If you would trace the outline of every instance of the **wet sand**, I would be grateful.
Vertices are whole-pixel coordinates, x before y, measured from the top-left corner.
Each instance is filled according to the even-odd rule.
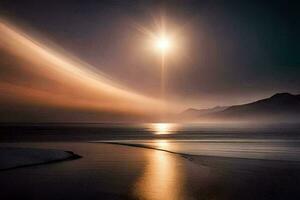
[[[247,159],[240,159],[220,158],[208,156],[195,156],[188,159],[176,154],[150,149],[110,144],[57,142],[55,143],[9,143],[0,145],[2,147],[8,146],[59,149],[67,149],[83,156],[81,159],[44,165],[22,168],[0,172],[0,179],[1,195],[3,199],[146,199],[184,200],[196,199],[299,199],[298,186],[300,182],[299,168],[297,163],[268,161]]]

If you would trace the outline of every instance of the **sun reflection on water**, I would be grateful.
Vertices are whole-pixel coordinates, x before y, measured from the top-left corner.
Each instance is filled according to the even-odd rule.
[[[156,145],[158,149],[164,149],[168,147],[169,145],[168,141],[166,140],[156,140],[155,143],[155,147]]]
[[[182,185],[182,174],[175,166],[177,161],[171,155],[165,152],[161,151],[154,151],[148,154],[148,161],[144,171],[141,177],[137,181],[135,186],[134,195],[142,199],[149,200],[174,200],[179,199],[182,194],[183,190]],[[157,146],[162,148],[169,145],[167,141],[163,140],[156,140]]]
[[[166,134],[170,134],[174,133],[174,132],[176,129],[176,125],[173,123],[155,123],[151,124],[151,129],[154,133],[159,135]]]

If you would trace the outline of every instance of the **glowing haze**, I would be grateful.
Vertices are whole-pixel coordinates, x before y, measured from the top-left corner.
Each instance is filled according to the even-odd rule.
[[[300,93],[299,40],[298,20],[299,15],[297,2],[284,1],[268,2],[255,0],[246,3],[242,1],[226,2],[202,0],[142,1],[71,1],[27,1],[1,0],[0,5],[1,17],[17,24],[21,31],[2,21],[0,36],[0,73],[1,89],[0,104],[1,120],[24,120],[67,119],[71,121],[84,120],[88,121],[129,119],[156,118],[156,113],[160,112],[162,105],[158,100],[162,97],[159,88],[166,88],[165,99],[171,111],[179,112],[188,108],[205,108],[217,106],[227,106],[251,102],[281,92]],[[166,71],[162,70],[162,52],[166,52],[165,67]],[[168,104],[171,102],[179,102],[175,108]],[[164,71],[164,87],[162,83],[162,71]],[[46,38],[61,47],[52,44]],[[109,74],[112,78],[104,74]]]
[[[46,113],[47,117],[39,119],[49,121],[60,121],[59,117],[52,118],[50,109],[62,108],[61,112],[63,113],[65,108],[70,113],[70,120],[82,121],[89,120],[113,120],[119,117],[122,120],[142,119],[155,120],[155,116],[159,113],[162,105],[158,100],[141,95],[136,93],[108,78],[98,70],[87,64],[64,53],[58,53],[59,50],[50,47],[40,39],[36,39],[21,31],[6,22],[2,20],[0,24],[0,46],[2,54],[5,59],[2,60],[2,72],[0,85],[1,99],[1,103],[10,105],[19,106],[21,110],[27,107],[40,107],[39,112],[35,113],[35,119]],[[92,112],[94,117],[87,117]],[[34,109],[29,111],[31,116]],[[26,119],[26,114],[22,113]],[[74,114],[79,116],[74,118]],[[9,118],[6,120],[15,120]]]

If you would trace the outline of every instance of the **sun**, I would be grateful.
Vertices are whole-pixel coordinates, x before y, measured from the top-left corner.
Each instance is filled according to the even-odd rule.
[[[165,36],[160,36],[162,37],[157,38],[155,44],[156,48],[161,51],[164,52],[165,52],[170,49],[171,45],[171,42],[169,38]]]

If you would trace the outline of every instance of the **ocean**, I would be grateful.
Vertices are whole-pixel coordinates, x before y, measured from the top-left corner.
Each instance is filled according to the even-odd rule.
[[[73,152],[83,157],[77,160],[67,161],[44,165],[28,167],[0,172],[0,186],[3,199],[123,199],[164,200],[225,199],[300,199],[298,188],[300,181],[300,144],[299,131],[300,125],[294,124],[205,124],[173,124],[158,123],[136,124],[79,124],[71,123],[65,124],[50,123],[46,124],[1,124],[0,147],[22,147],[54,149],[60,149]]]

